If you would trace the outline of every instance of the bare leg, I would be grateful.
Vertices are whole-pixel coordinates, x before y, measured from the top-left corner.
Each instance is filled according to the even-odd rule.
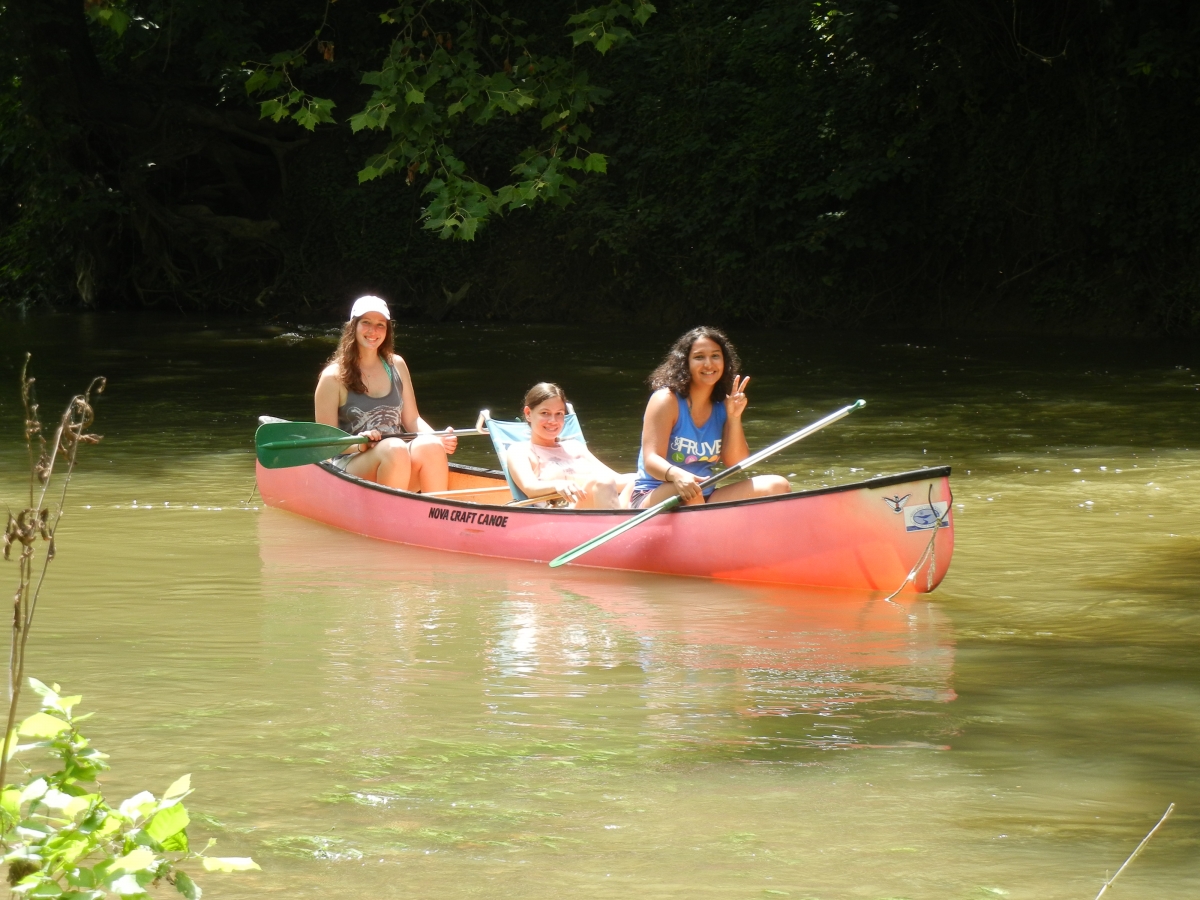
[[[777,475],[762,475],[750,478],[725,487],[717,488],[710,497],[710,502],[723,502],[776,495],[790,492],[790,485],[786,479]]]
[[[617,483],[619,491],[617,508],[626,509],[630,508],[632,491],[637,477],[636,473],[628,473],[620,476]]]
[[[429,435],[424,435],[413,440],[410,446],[412,461],[412,471],[406,487],[410,490],[426,493],[445,491],[448,486],[448,462],[446,453],[440,438]]]
[[[668,481],[656,488],[642,501],[640,508],[647,509],[677,494],[674,485]],[[698,505],[702,504],[706,501],[702,495],[698,495],[694,500],[685,505]]]
[[[575,504],[575,509],[614,509],[619,508],[620,494],[616,479],[610,476],[600,476],[587,482],[583,487],[586,492],[585,496]]]
[[[401,439],[388,438],[350,460],[346,466],[345,471],[359,477],[392,487],[408,488],[411,467],[409,448]]]

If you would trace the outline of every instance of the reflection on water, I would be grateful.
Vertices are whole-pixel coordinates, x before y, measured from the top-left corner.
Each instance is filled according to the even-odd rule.
[[[369,581],[396,595],[390,637],[404,636],[405,645],[356,651],[371,658],[414,657],[411,640],[442,647],[456,628],[444,604],[448,597],[469,597],[487,635],[480,659],[482,690],[493,714],[525,715],[509,708],[509,701],[556,698],[601,702],[609,690],[606,680],[614,670],[637,692],[636,703],[658,711],[651,718],[655,740],[704,744],[703,735],[694,733],[697,716],[738,733],[720,737],[721,754],[765,754],[784,759],[800,750],[887,746],[888,721],[907,703],[944,703],[954,699],[948,626],[934,605],[923,601],[883,602],[877,595],[780,589],[549,569],[527,563],[458,558],[451,577],[443,554],[350,539],[284,513],[269,511],[258,519],[265,583],[279,589],[282,602],[335,581],[352,558],[355,570],[370,571]],[[416,624],[410,620],[413,593],[437,599]],[[378,628],[361,626],[349,632],[377,639]],[[931,734],[947,726],[935,718],[929,724]],[[898,745],[917,746],[909,734]]]
[[[100,317],[33,322],[0,329],[0,497],[19,500],[22,458],[14,386],[21,348],[33,348],[44,411],[96,373],[111,377],[97,414],[105,443],[85,451],[30,654],[34,673],[84,694],[96,743],[113,754],[112,793],[165,786],[185,771],[194,772],[197,838],[216,836],[221,853],[258,857],[264,872],[204,882],[211,896],[557,897],[1090,898],[1172,800],[1178,811],[1108,896],[1190,898],[1200,889],[1197,775],[1200,544],[1194,500],[1200,430],[1194,351],[1168,347],[954,340],[940,342],[738,334],[753,380],[747,429],[756,445],[861,395],[869,408],[778,458],[776,469],[809,486],[938,463],[953,464],[958,539],[951,573],[935,595],[891,604],[874,595],[748,586],[483,560],[374,543],[258,506],[248,443],[257,413],[306,417],[316,368],[332,347],[324,334],[214,323]],[[470,423],[481,406],[509,416],[528,384],[545,377],[565,383],[601,456],[623,466],[634,459],[644,375],[672,335],[581,333],[568,328],[401,328],[424,414],[437,423]],[[485,448],[463,441],[465,461],[488,462]]]

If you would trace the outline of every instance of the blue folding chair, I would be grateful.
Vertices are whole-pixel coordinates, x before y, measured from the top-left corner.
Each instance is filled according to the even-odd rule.
[[[524,421],[506,421],[492,419],[488,410],[482,410],[477,425],[484,422],[500,461],[501,467],[515,500],[528,500],[528,496],[517,487],[510,474],[507,461],[507,453],[512,444],[530,440],[530,425]],[[565,417],[563,429],[559,439],[575,439],[587,446],[577,418],[572,406],[568,405],[568,413]]]

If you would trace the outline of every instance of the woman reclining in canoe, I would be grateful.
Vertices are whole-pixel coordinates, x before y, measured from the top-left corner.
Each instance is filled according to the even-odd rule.
[[[335,426],[352,434],[369,432],[373,440],[335,458],[335,463],[347,473],[392,487],[429,493],[448,489],[448,455],[456,451],[457,439],[450,428],[439,435],[420,417],[409,371],[403,359],[394,353],[394,329],[387,304],[380,298],[366,295],[355,302],[337,348],[320,377],[315,394],[315,422]],[[398,438],[382,438],[381,432],[422,432],[410,444]]]
[[[559,440],[567,412],[566,394],[558,385],[542,382],[530,389],[525,396],[523,414],[531,429],[531,440],[515,443],[509,447],[507,454],[508,470],[517,486],[530,498],[557,492],[572,509],[605,509],[628,508],[634,475],[621,475],[599,461],[582,442],[574,439]]]
[[[650,507],[677,493],[686,505],[746,499],[790,492],[788,480],[776,475],[757,476],[723,487],[702,491],[697,483],[713,474],[713,464],[733,465],[745,459],[750,453],[743,431],[742,416],[747,404],[745,388],[750,378],[739,378],[740,359],[728,338],[718,328],[698,327],[680,337],[648,380],[653,392],[645,413],[637,476],[631,500],[632,508]]]

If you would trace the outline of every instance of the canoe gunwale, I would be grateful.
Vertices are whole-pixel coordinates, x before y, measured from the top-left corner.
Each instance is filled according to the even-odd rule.
[[[757,498],[676,507],[673,513],[696,513],[712,510],[790,501],[827,494],[880,488],[917,481],[951,476],[951,466],[937,466],[886,475],[849,483]],[[325,460],[314,465],[333,475],[356,485],[408,500],[422,501],[427,504],[557,516],[626,516],[640,510],[620,509],[588,509],[582,510],[558,508],[516,507],[429,496],[383,485],[352,475]],[[451,470],[467,474],[503,479],[503,472],[455,463],[450,463]]]

